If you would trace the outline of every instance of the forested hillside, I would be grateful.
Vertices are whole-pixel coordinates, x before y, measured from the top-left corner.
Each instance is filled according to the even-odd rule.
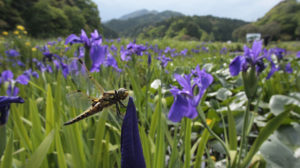
[[[150,12],[147,14],[138,15],[137,17],[132,17],[132,15],[130,15],[129,19],[114,19],[106,23],[104,23],[105,26],[112,30],[116,32],[121,36],[130,37],[137,37],[143,30],[145,28],[151,25],[153,25],[159,22],[170,18],[179,16],[183,16],[183,14],[177,12],[169,11],[165,11],[163,12],[158,13],[152,12]],[[124,18],[128,18],[128,15],[127,17]]]
[[[30,36],[37,37],[52,37],[64,35],[72,33],[79,33],[82,28],[89,32],[95,29],[101,30],[99,12],[97,6],[92,0],[0,0],[0,30],[10,31],[14,29],[18,25],[24,25]]]
[[[223,41],[232,40],[232,32],[237,28],[243,25],[247,24],[247,22],[240,20],[234,19],[222,18],[211,16],[185,16],[183,17],[178,17],[169,19],[158,23],[143,30],[139,37],[146,38],[159,38],[163,37],[170,38],[175,38],[181,40],[190,40],[190,39],[206,41],[210,40]]]
[[[245,25],[242,27],[234,31],[233,36],[236,38],[241,39],[245,38],[246,33],[250,33],[257,32],[262,33],[262,37],[268,37],[272,40],[295,40],[300,39],[300,3],[295,0],[286,0],[281,2],[270,10],[266,15],[257,21],[253,23]]]

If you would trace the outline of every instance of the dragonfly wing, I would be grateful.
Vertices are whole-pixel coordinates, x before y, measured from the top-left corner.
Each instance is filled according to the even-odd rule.
[[[88,96],[88,95],[80,91],[77,91],[70,93],[66,96],[68,104],[72,107],[73,107],[77,108],[81,110],[85,110],[91,106],[93,102],[93,99],[95,99]]]
[[[84,63],[81,59],[75,58],[71,58],[68,62],[69,70],[72,80],[76,85],[76,87],[82,90],[86,90],[88,93],[89,94],[93,93],[97,93],[97,97],[99,97],[104,93],[104,89],[103,88],[92,76],[92,75],[86,67]]]

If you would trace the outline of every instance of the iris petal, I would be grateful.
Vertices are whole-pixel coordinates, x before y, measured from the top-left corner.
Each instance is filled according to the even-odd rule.
[[[237,58],[236,56],[230,64],[229,67],[230,72],[232,76],[237,76],[240,72],[242,67],[243,61],[242,62],[243,58],[242,56],[237,56]]]
[[[188,113],[189,107],[188,99],[181,95],[177,95],[175,98],[173,105],[172,105],[168,115],[169,120],[173,121],[174,122],[178,122],[185,116],[184,113]],[[188,116],[187,114],[186,116]]]
[[[129,101],[127,107],[126,114],[123,121],[121,133],[121,168],[144,168],[146,167],[141,143],[139,134],[137,117],[136,110],[134,103],[132,98],[130,96]]]

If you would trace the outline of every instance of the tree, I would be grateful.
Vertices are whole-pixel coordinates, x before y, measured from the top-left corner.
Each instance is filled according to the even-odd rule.
[[[80,9],[78,7],[74,6],[73,7],[69,6],[65,6],[64,8],[64,12],[68,18],[68,21],[69,19],[71,25],[72,25],[69,32],[75,34],[79,34],[82,28],[83,29],[85,27],[86,23],[86,21],[83,15],[80,14]]]
[[[36,37],[40,36],[41,37],[65,36],[69,32],[71,25],[70,20],[69,22],[68,18],[61,9],[53,7],[46,1],[40,1],[34,5],[31,9],[29,15],[29,17],[26,23],[28,29],[32,36]]]

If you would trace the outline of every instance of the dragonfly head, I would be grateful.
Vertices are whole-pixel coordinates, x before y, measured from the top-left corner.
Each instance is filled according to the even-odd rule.
[[[129,93],[130,92],[126,89],[122,88],[118,89],[117,91],[119,98],[123,100],[126,99]]]

